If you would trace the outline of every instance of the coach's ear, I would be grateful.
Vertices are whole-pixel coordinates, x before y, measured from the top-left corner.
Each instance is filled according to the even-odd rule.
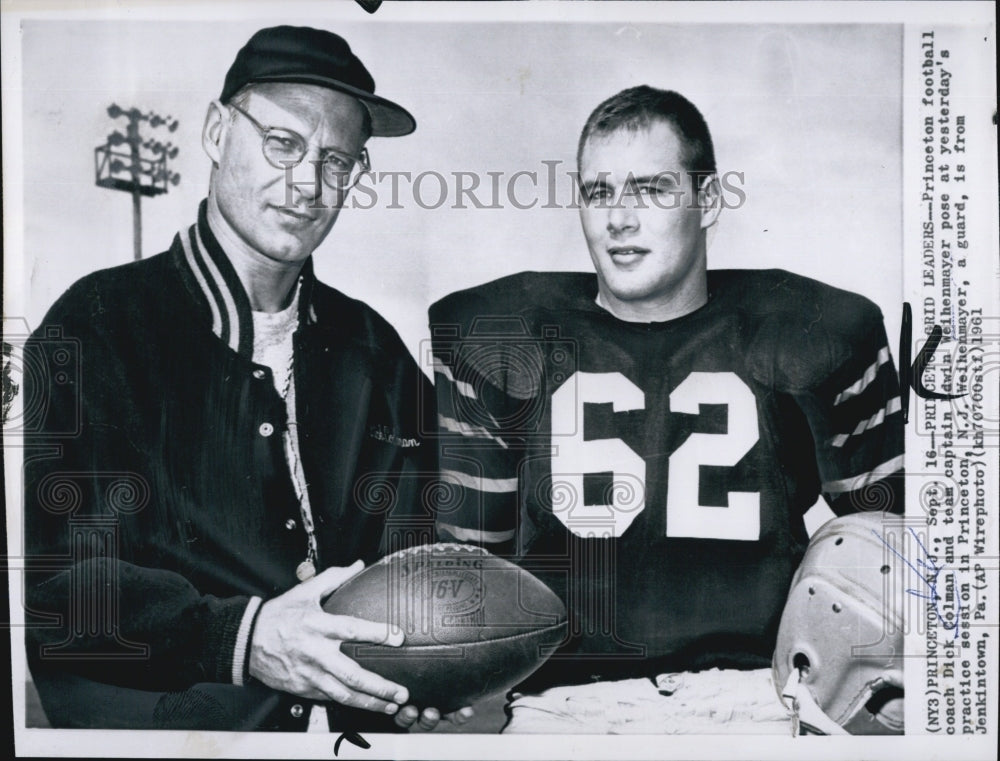
[[[697,197],[702,216],[701,227],[705,230],[715,224],[721,211],[721,192],[719,180],[716,172],[700,178]]]
[[[202,147],[215,166],[219,164],[221,155],[221,147],[224,134],[230,118],[230,111],[218,100],[213,100],[208,107],[202,132]]]

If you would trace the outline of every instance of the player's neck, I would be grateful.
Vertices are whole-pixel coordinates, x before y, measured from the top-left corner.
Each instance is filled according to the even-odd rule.
[[[701,277],[674,292],[659,295],[654,298],[639,300],[625,300],[616,298],[603,283],[599,284],[597,304],[621,320],[638,323],[665,322],[674,320],[696,311],[708,302],[707,277]]]
[[[224,218],[211,195],[207,207],[207,217],[210,228],[236,272],[246,292],[252,310],[273,313],[281,311],[289,304],[295,285],[304,262],[280,262],[269,258],[251,249]]]

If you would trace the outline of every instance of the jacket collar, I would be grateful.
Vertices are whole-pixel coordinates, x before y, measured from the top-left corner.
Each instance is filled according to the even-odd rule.
[[[244,287],[231,263],[210,228],[207,219],[207,200],[203,200],[199,207],[197,222],[177,234],[171,247],[171,255],[176,263],[189,290],[197,301],[206,308],[210,318],[212,332],[232,350],[249,359],[253,354],[253,324],[251,307]],[[311,255],[300,273],[299,316],[300,324],[316,323],[316,315],[311,298],[315,281]]]

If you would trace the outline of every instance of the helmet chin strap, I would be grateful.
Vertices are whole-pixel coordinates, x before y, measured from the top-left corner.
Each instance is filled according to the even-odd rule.
[[[898,686],[893,679],[876,678],[865,685],[865,689],[848,710],[842,724],[850,734],[871,734],[873,726],[879,734],[902,734],[904,730],[902,704],[901,699],[890,701],[882,705],[878,710],[870,709],[869,703],[878,693],[884,689]]]
[[[845,713],[842,724],[830,719],[817,703],[808,687],[802,683],[801,669],[795,668],[790,673],[781,693],[783,701],[791,705],[793,713],[793,735],[810,733],[830,735],[871,734],[870,729],[866,731],[866,715],[868,724],[876,722],[889,732],[898,734],[903,732],[903,724],[901,715],[894,715],[892,711],[883,710],[874,716],[868,715],[866,711],[866,705],[879,690],[893,682],[880,679],[870,682]],[[845,728],[852,727],[854,732]],[[885,733],[880,729],[879,734]]]

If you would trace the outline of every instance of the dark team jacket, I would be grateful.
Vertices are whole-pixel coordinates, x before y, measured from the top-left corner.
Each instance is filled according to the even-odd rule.
[[[663,323],[638,324],[621,321],[596,304],[597,276],[580,273],[523,273],[450,295],[431,307],[443,479],[452,486],[452,498],[438,513],[441,535],[506,550],[563,596],[571,616],[571,637],[536,677],[536,685],[716,666],[753,668],[769,664],[789,583],[809,541],[802,516],[822,493],[837,513],[876,509],[902,511],[903,428],[898,385],[879,310],[865,298],[783,271],[709,271],[709,303],[689,315]]]
[[[282,445],[287,413],[267,367],[252,363],[252,314],[245,291],[207,224],[203,202],[197,224],[178,234],[165,254],[83,277],[58,300],[26,346],[25,546],[28,656],[51,720],[75,726],[201,726],[214,729],[305,728],[309,705],[248,679],[247,687],[234,686],[233,664],[238,628],[251,596],[275,597],[296,584],[295,568],[307,556],[307,539]],[[433,390],[392,328],[370,308],[315,280],[310,260],[302,272],[294,361],[300,450],[315,524],[319,569],[375,559],[398,546],[430,539],[433,523],[421,506],[422,483],[437,468],[434,447],[421,439],[432,420]],[[378,716],[360,711],[351,727]]]

